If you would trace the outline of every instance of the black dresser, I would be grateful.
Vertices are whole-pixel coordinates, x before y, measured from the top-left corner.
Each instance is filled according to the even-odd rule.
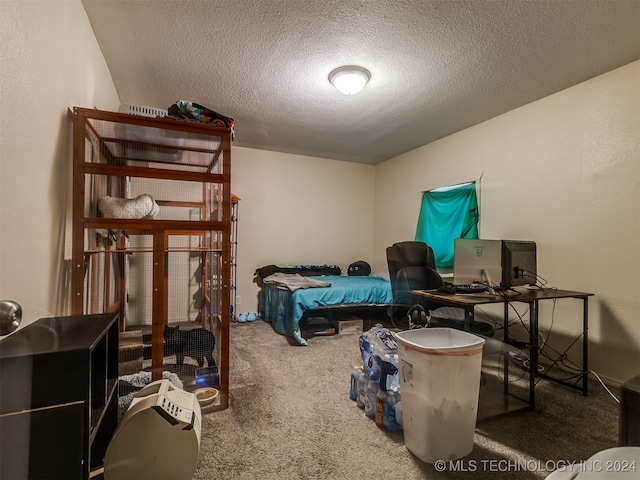
[[[109,314],[45,318],[28,325],[0,342],[0,464],[0,479],[87,479],[91,470],[101,466],[110,440],[117,425],[118,329],[118,314]]]

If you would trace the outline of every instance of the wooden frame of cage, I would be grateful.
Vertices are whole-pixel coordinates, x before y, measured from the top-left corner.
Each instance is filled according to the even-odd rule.
[[[230,320],[231,232],[230,152],[231,132],[227,128],[164,118],[151,118],[75,107],[73,111],[74,132],[73,141],[73,228],[72,243],[71,310],[74,315],[120,311],[120,331],[124,330],[124,300],[126,293],[125,256],[138,251],[153,255],[152,291],[152,350],[151,369],[153,381],[162,378],[163,362],[163,331],[167,322],[168,299],[167,254],[173,251],[169,246],[169,237],[177,235],[199,236],[202,240],[200,247],[187,249],[202,254],[201,289],[200,321],[203,327],[213,328],[217,338],[216,346],[220,379],[220,404],[216,409],[226,408],[228,403],[229,326]],[[86,197],[99,189],[96,184],[86,193],[86,183],[106,181],[105,190],[118,196],[124,195],[127,179],[133,177],[163,180],[186,181],[202,185],[202,201],[163,200],[157,203],[161,206],[174,206],[200,209],[205,220],[173,220],[100,218],[95,212],[97,199]],[[219,148],[214,151],[188,146],[173,147],[147,139],[136,143],[144,148],[188,151],[196,155],[200,152],[211,156],[211,162],[202,171],[177,170],[168,165],[158,168],[127,164],[127,158],[113,155],[105,142],[118,143],[126,140],[115,135],[104,139],[89,120],[95,120],[170,131],[172,135],[191,134],[221,138]],[[123,236],[111,241],[102,241],[87,234],[97,229],[121,231],[152,236],[152,247],[139,250],[127,246]],[[87,141],[90,145],[91,158],[106,158],[104,163],[87,162]],[[219,245],[205,245],[205,239],[216,235]],[[101,294],[88,298],[86,289]],[[90,214],[85,217],[85,207],[90,204]],[[214,198],[221,198],[222,202],[214,205]],[[218,263],[213,266],[211,258],[216,258]],[[211,215],[217,220],[207,220]],[[153,164],[162,163],[154,159]],[[182,163],[181,168],[190,167]],[[201,170],[203,165],[195,165]]]

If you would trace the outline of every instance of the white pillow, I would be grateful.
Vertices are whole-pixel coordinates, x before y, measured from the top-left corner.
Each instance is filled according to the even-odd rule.
[[[390,276],[389,272],[388,267],[384,267],[371,272],[369,276],[380,278],[386,281],[390,281]]]

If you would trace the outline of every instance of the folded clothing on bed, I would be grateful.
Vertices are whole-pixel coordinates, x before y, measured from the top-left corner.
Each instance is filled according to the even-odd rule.
[[[263,283],[273,285],[278,288],[288,290],[292,292],[302,288],[307,288],[330,287],[331,283],[302,276],[298,274],[275,273],[263,279]]]
[[[268,265],[257,269],[255,273],[257,275],[262,279],[263,279],[275,273],[299,274],[303,276],[341,275],[341,267],[334,265],[329,265],[325,264],[321,265],[281,264],[275,265]]]

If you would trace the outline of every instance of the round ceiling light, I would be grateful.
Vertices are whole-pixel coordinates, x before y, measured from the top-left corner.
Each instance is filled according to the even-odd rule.
[[[352,95],[361,91],[370,79],[371,75],[369,71],[362,67],[356,66],[343,66],[335,69],[329,75],[329,81],[335,86],[337,90],[346,95]]]

